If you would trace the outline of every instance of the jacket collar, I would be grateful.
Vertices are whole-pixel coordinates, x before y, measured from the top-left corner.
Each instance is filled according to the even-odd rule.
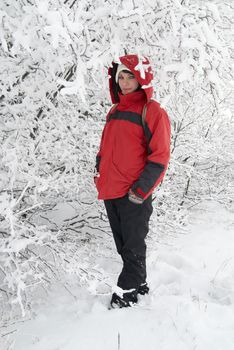
[[[136,103],[138,104],[141,103],[145,103],[146,101],[146,95],[144,91],[143,90],[139,90],[137,91],[136,91],[126,95],[124,95],[121,93],[118,94],[119,98],[119,103],[122,107],[123,106],[127,107]]]

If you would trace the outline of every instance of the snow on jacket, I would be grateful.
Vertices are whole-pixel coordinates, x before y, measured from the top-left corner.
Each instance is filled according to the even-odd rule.
[[[156,101],[151,100],[153,93],[153,89],[151,83],[153,76],[152,72],[148,59],[144,58],[140,61],[136,55],[127,55],[119,58],[120,62],[126,66],[135,76],[141,86],[141,89],[126,95],[122,95],[115,81],[115,76],[118,64],[113,62],[108,71],[110,77],[109,82],[110,91],[112,102],[118,106],[111,109],[107,115],[106,122],[103,132],[99,151],[96,158],[97,162],[96,167],[100,175],[95,181],[97,187],[99,199],[112,199],[121,197],[127,194],[130,189],[145,199],[152,193],[154,189],[162,180],[168,164],[170,155],[170,123],[167,114]],[[145,122],[145,131],[142,124],[142,112],[145,104],[147,104],[147,110]]]

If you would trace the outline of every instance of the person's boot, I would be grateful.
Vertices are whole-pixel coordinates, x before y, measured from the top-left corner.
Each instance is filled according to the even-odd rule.
[[[123,295],[122,297],[115,293],[112,294],[110,305],[113,308],[117,308],[130,307],[134,304],[136,304],[138,300],[137,297],[137,292],[135,289],[134,291],[123,293]]]
[[[149,287],[147,283],[147,282],[143,283],[142,283],[138,289],[138,294],[143,295],[148,294],[149,292]]]

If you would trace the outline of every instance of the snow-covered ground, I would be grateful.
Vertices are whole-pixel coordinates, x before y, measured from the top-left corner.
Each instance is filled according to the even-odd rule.
[[[35,318],[19,323],[15,332],[1,339],[6,341],[11,350],[163,350],[234,350],[234,214],[223,209],[218,204],[204,203],[199,209],[195,209],[191,218],[189,233],[176,233],[174,237],[168,236],[160,237],[156,250],[149,246],[148,255],[148,279],[151,290],[149,295],[140,297],[139,305],[128,309],[108,310],[108,305],[111,293],[110,288],[98,295],[92,295],[83,287],[77,286],[69,280],[70,290],[59,285],[53,286],[46,300],[37,308]],[[101,267],[110,272],[114,281],[121,266],[118,257],[114,255],[113,260],[108,259],[100,261]],[[4,346],[0,349],[5,350]]]

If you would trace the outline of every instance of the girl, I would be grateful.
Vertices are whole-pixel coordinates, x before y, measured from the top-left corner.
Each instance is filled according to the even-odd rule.
[[[149,229],[149,220],[152,213],[152,193],[155,188],[162,180],[168,165],[170,153],[170,124],[167,114],[156,101],[151,100],[153,93],[152,83],[153,75],[148,59],[139,60],[138,55],[127,55],[119,58],[119,63],[113,62],[109,70],[109,83],[111,99],[114,104],[107,116],[99,151],[96,158],[96,164],[97,176],[95,176],[95,182],[98,192],[98,198],[104,200],[107,213],[117,250],[123,260],[123,268],[118,279],[116,292],[112,294],[111,307],[127,307],[137,302],[137,295],[148,293],[149,289],[146,280],[146,248],[145,239]],[[145,114],[145,123],[143,119],[143,114]]]

